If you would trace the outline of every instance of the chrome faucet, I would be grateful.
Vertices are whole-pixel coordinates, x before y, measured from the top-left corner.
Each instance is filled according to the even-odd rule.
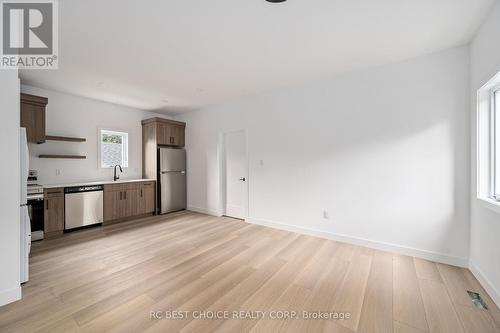
[[[116,181],[121,178],[118,176],[117,175],[116,168],[118,167],[120,170],[120,172],[123,172],[122,167],[119,165],[115,165],[114,168],[114,181]]]

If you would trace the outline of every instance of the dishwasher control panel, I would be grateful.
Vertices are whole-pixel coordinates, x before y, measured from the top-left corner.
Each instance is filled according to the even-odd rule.
[[[103,189],[103,185],[95,185],[91,186],[84,186],[68,187],[64,189],[65,193],[76,193],[83,192],[102,191]]]

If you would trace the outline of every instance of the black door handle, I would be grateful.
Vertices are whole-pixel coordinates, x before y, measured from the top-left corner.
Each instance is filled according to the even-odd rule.
[[[244,177],[239,179],[241,181],[246,181],[246,178]]]

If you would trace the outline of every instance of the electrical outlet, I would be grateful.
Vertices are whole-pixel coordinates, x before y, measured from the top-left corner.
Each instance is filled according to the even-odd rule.
[[[264,165],[264,160],[261,159],[259,162],[260,166],[263,167]]]
[[[329,214],[327,210],[324,210],[323,213],[323,218],[325,219],[329,219]]]
[[[60,176],[61,174],[61,170],[60,169],[56,169],[55,172],[56,176]]]

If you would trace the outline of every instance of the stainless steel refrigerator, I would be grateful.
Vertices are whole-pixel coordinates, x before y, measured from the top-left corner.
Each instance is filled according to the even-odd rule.
[[[163,214],[182,210],[186,209],[186,204],[187,200],[186,195],[186,152],[184,149],[166,148],[159,148],[159,163],[158,167],[159,179],[159,199],[160,213]]]

